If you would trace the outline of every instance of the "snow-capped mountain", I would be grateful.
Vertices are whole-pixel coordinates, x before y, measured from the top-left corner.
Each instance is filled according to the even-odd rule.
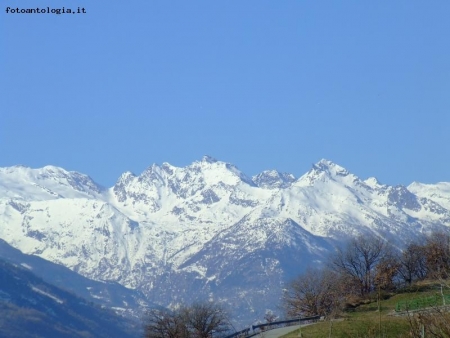
[[[338,165],[326,160],[319,161],[305,174],[297,179],[291,174],[267,171],[250,178],[233,165],[206,157],[182,169],[169,164],[153,165],[139,175],[128,172],[121,175],[113,187],[104,189],[86,175],[50,166],[35,169],[19,166],[0,169],[0,238],[27,254],[33,254],[63,265],[89,278],[112,281],[143,292],[151,301],[164,305],[173,305],[199,297],[225,301],[241,319],[261,319],[267,307],[277,307],[284,282],[308,266],[322,261],[329,253],[335,243],[358,233],[372,233],[390,239],[400,246],[423,232],[450,227],[450,182],[431,185],[413,183],[409,187],[383,185],[374,178],[362,180]]]

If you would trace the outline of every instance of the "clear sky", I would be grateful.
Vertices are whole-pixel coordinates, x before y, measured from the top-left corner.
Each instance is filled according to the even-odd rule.
[[[0,166],[23,165],[38,167],[50,164],[86,173],[102,185],[111,186],[122,172],[129,170],[138,174],[153,163],[167,162],[183,167],[207,154],[235,165],[250,176],[266,169],[275,169],[301,175],[322,157],[334,161],[362,178],[373,176],[387,184],[408,184],[415,180],[427,183],[450,180],[450,1],[380,0],[375,1],[259,0],[131,0],[127,1],[71,0],[1,0],[0,21]],[[23,8],[85,8],[87,14],[6,14],[7,6]]]

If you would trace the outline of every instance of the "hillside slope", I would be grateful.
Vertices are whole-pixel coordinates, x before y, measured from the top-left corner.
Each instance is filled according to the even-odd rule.
[[[116,315],[111,311],[104,310],[71,293],[62,290],[48,283],[37,277],[26,268],[12,265],[0,259],[0,337],[19,337],[23,338],[32,337],[40,337],[45,338],[50,337],[73,338],[78,337],[107,338],[118,337],[116,338],[138,337],[140,333],[140,326]]]

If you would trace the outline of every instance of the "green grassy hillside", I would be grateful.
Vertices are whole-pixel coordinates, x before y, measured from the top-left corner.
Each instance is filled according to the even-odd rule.
[[[398,302],[410,301],[419,299],[423,299],[432,296],[441,299],[439,285],[432,282],[423,282],[413,287],[402,290],[395,294],[390,296],[385,295],[388,299],[382,300],[380,303],[381,312],[378,311],[378,304],[376,300],[369,300],[351,310],[346,311],[337,319],[331,322],[326,321],[311,325],[285,335],[283,338],[288,338],[311,337],[318,338],[322,337],[326,338],[330,337],[330,328],[331,330],[331,337],[400,337],[409,337],[409,323],[407,315],[400,316],[395,311]]]

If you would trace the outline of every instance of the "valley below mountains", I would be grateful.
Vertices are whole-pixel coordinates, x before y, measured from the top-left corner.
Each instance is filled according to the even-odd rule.
[[[149,304],[173,306],[199,299],[211,299],[222,303],[230,310],[237,326],[248,325],[264,316],[267,308],[277,312],[284,284],[309,266],[317,266],[342,242],[361,233],[384,237],[400,248],[424,233],[437,230],[448,230],[450,226],[450,183],[424,184],[415,182],[406,187],[384,185],[373,178],[361,179],[331,161],[321,160],[301,177],[275,171],[266,171],[249,178],[234,165],[206,157],[183,168],[165,163],[151,166],[138,176],[128,171],[121,175],[113,187],[103,188],[86,175],[52,166],[35,169],[22,166],[0,168],[0,238],[24,254],[37,256],[65,267],[91,280],[112,283],[130,289],[133,301],[122,299],[120,304],[114,303],[115,308],[141,316]]]

